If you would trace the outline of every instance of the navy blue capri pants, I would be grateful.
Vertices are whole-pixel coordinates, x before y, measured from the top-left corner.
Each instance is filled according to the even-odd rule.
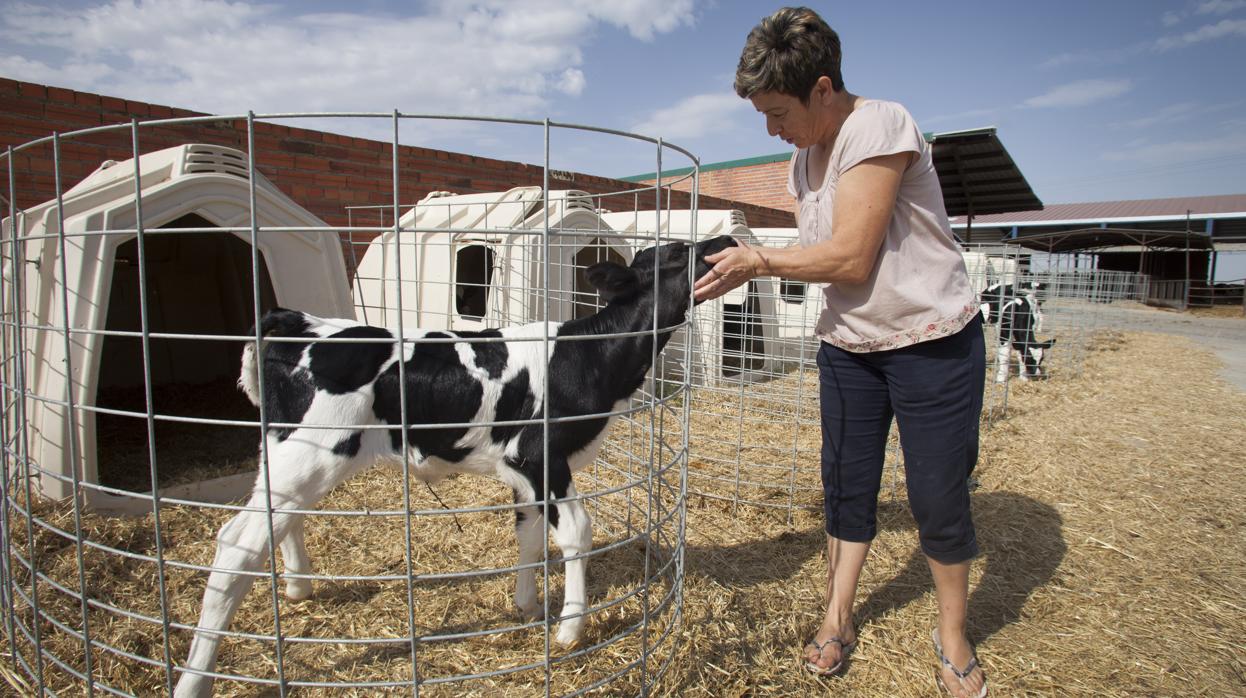
[[[853,354],[822,341],[818,356],[822,429],[822,476],[827,534],[849,542],[870,542],[876,535],[876,514],[888,433],[894,415],[898,424],[911,509],[918,526],[921,546],[926,555],[947,565],[965,561],[977,555],[978,549],[970,508],[968,479],[977,461],[979,424],[983,396],[985,361],[981,315],[976,316],[957,334],[892,350]]]

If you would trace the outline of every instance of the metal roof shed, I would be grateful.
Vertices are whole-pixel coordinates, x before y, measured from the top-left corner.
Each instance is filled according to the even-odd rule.
[[[1154,230],[1111,227],[1089,227],[1080,229],[1028,233],[1012,238],[1005,238],[1002,242],[1050,253],[1089,251],[1105,248],[1132,246],[1172,250],[1194,250],[1205,251],[1214,249],[1211,236],[1199,231]]]
[[[933,161],[938,175],[948,216],[966,215],[971,219],[975,216],[996,213],[1037,210],[1043,206],[998,137],[994,126],[960,131],[924,134],[931,146]]]

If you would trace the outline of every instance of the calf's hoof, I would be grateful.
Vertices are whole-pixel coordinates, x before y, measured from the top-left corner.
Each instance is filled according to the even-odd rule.
[[[516,611],[520,618],[526,621],[537,621],[542,620],[545,616],[544,608],[539,604],[534,602],[531,604],[516,604]]]
[[[288,579],[286,583],[286,597],[293,601],[302,601],[310,598],[313,592],[313,586],[311,581],[306,579]]]
[[[568,649],[574,648],[580,643],[582,626],[582,621],[577,620],[575,621],[567,621],[561,624],[556,635],[555,640],[561,647]]]

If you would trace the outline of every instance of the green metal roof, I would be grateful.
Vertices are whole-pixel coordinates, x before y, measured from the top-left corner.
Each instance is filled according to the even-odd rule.
[[[728,169],[781,162],[790,160],[792,152],[781,153],[701,165],[701,172]],[[662,172],[664,178],[684,176],[693,172],[693,167],[685,167],[676,169],[666,170]],[[618,178],[622,181],[641,182],[656,179],[656,171],[644,174]]]

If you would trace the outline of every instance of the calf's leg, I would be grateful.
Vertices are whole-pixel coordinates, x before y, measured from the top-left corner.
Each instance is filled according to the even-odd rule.
[[[995,383],[1003,383],[1007,381],[1010,370],[1011,346],[1006,342],[999,345],[997,349],[996,360],[996,370]]]
[[[280,542],[281,557],[287,575],[309,575],[311,571],[311,563],[306,548],[304,530],[305,515],[300,514],[288,515],[291,520],[286,535]],[[305,600],[311,596],[313,589],[312,581],[307,578],[286,576],[286,597],[295,601]]]
[[[220,640],[257,576],[261,576],[269,557],[269,517],[266,511],[271,493],[272,515],[272,540],[280,543],[296,529],[297,540],[285,549],[294,551],[290,558],[301,574],[310,569],[302,543],[302,516],[281,511],[312,508],[332,489],[352,473],[350,460],[328,453],[308,440],[298,440],[297,433],[281,443],[273,437],[268,439],[269,466],[268,491],[262,470],[246,507],[222,527],[217,538],[217,549],[205,590],[199,620],[184,669],[202,672],[215,671]],[[206,697],[212,694],[213,677],[185,670],[175,689],[176,698]],[[295,584],[294,595],[304,590],[303,585]]]
[[[591,519],[582,501],[577,499],[557,504],[559,516],[554,532],[554,539],[565,557],[564,599],[556,641],[563,646],[574,646],[579,640],[584,622],[583,614],[587,609],[586,584],[587,558],[582,556],[591,551],[592,545]],[[578,496],[574,486],[569,482],[566,491],[559,498]]]

